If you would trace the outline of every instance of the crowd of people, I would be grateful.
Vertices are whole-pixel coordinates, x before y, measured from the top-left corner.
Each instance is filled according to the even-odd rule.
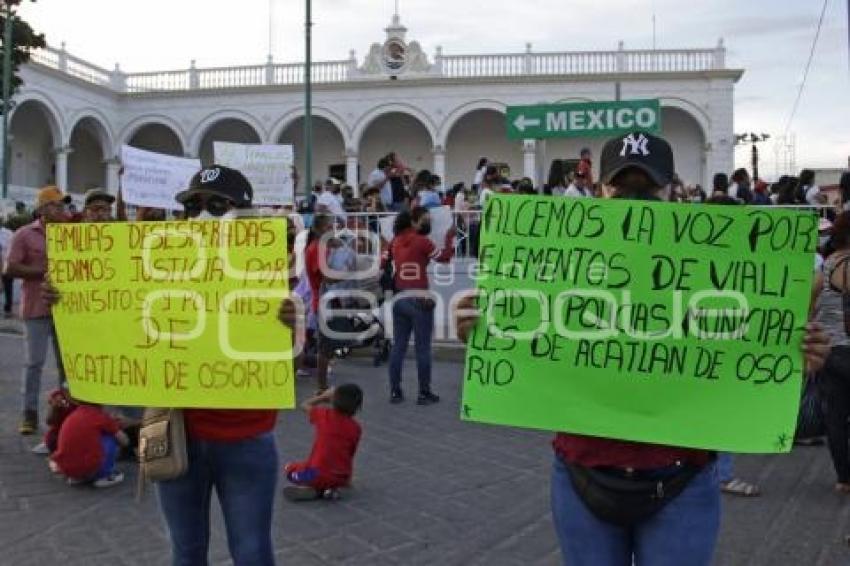
[[[361,243],[347,235],[351,212],[396,213],[391,239],[377,251],[382,258],[378,294],[392,297],[392,337],[388,355],[387,398],[394,406],[404,402],[403,363],[411,336],[415,341],[418,382],[416,403],[427,406],[441,401],[431,384],[431,349],[435,309],[428,272],[430,262],[449,262],[461,247],[454,236],[463,229],[469,236],[469,251],[475,255],[479,212],[493,193],[547,195],[551,198],[621,198],[751,205],[775,203],[821,203],[823,197],[809,172],[780,180],[771,188],[757,179],[754,185],[745,170],[716,175],[710,195],[697,186],[685,189],[676,176],[672,150],[664,139],[645,135],[653,154],[651,165],[638,151],[619,159],[623,138],[609,140],[596,170],[589,150],[582,151],[574,167],[557,160],[544,187],[536,187],[530,178],[507,180],[504,169],[481,158],[472,174],[469,188],[462,182],[445,191],[441,179],[427,170],[412,171],[395,152],[381,158],[356,197],[335,178],[316,186],[296,210],[278,211],[288,218],[288,252],[294,266],[303,261],[303,272],[292,271],[289,284],[295,298],[282,301],[278,320],[297,331],[302,314],[296,303],[306,304],[306,334],[292,333],[302,347],[295,363],[301,376],[315,376],[316,391],[300,405],[317,432],[308,458],[280,466],[274,435],[277,413],[272,410],[185,409],[188,467],[180,477],[157,483],[161,509],[170,534],[175,564],[206,564],[210,535],[210,494],[215,488],[223,511],[230,552],[236,564],[274,564],[270,521],[279,476],[291,483],[283,493],[292,501],[336,499],[350,482],[362,430],[355,417],[363,405],[363,392],[354,384],[331,385],[332,366],[350,344],[337,336],[332,307],[345,307],[338,295],[350,283],[336,273],[356,270]],[[706,451],[643,444],[560,433],[555,437],[551,503],[557,533],[566,564],[661,564],[663,556],[689,556],[689,564],[709,564],[719,528],[721,489],[737,495],[756,495],[758,488],[733,476],[730,456]],[[110,488],[123,480],[115,462],[132,447],[140,416],[74,399],[68,394],[50,309],[62,296],[46,279],[45,226],[51,222],[128,220],[124,205],[104,190],[88,191],[78,219],[68,214],[69,197],[50,185],[38,193],[34,219],[4,241],[5,276],[22,280],[21,315],[25,328],[26,362],[23,373],[20,434],[30,435],[38,432],[42,372],[50,341],[57,359],[59,384],[49,397],[48,433],[37,451],[48,455],[49,468],[72,482]],[[821,323],[808,326],[803,348],[810,373],[823,394],[827,438],[838,478],[835,489],[850,493],[850,456],[846,424],[850,411],[850,393],[846,378],[850,356],[849,302],[850,212],[841,212],[824,231],[822,259],[812,296],[813,317]],[[185,218],[197,220],[227,219],[253,206],[251,184],[239,171],[215,165],[198,172],[176,198]],[[617,499],[603,512],[576,485],[600,479],[628,486],[662,486],[667,492],[653,509],[633,509]],[[437,244],[430,238],[432,210],[440,205],[453,207],[456,225]],[[453,317],[458,337],[465,342],[478,317],[473,299],[460,300]],[[135,220],[163,220],[164,210],[136,209]],[[375,329],[372,321],[348,320],[349,330]],[[841,182],[843,200],[850,203],[850,175]],[[302,228],[306,236],[300,249],[297,241]],[[367,219],[366,230],[378,229]]]

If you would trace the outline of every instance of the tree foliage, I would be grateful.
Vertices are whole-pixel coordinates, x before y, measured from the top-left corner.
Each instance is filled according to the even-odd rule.
[[[5,43],[6,4],[11,5],[13,17],[12,51],[11,55],[12,63],[12,95],[24,83],[18,73],[20,65],[27,63],[30,59],[32,50],[46,47],[45,35],[36,33],[28,23],[16,15],[17,7],[25,0],[4,0],[0,5],[0,73],[4,72],[5,51],[7,47]],[[2,91],[0,91],[0,97],[2,97]]]

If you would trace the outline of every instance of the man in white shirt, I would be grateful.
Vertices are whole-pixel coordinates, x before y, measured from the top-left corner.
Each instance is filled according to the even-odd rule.
[[[392,187],[389,178],[389,174],[391,167],[390,161],[384,157],[379,160],[377,164],[377,168],[370,173],[367,179],[367,191],[371,189],[376,189],[379,191],[380,201],[387,210],[393,202],[392,193]]]
[[[346,215],[342,206],[341,187],[339,180],[331,178],[326,183],[324,189],[316,201],[316,213],[322,213],[331,214],[344,223],[346,219]]]
[[[563,197],[581,198],[590,197],[586,184],[586,175],[582,172],[577,172],[574,177],[573,181],[565,191]]]

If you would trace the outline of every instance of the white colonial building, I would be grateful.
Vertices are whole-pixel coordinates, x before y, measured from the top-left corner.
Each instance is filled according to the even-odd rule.
[[[744,71],[726,68],[723,42],[711,49],[627,50],[621,45],[613,51],[536,53],[529,44],[524,53],[485,55],[448,55],[439,46],[430,58],[416,41],[406,41],[406,30],[395,15],[382,43],[373,44],[361,62],[352,51],[347,59],[313,64],[313,179],[326,178],[334,165],[353,187],[373,169],[379,157],[394,149],[413,169],[430,168],[449,184],[459,181],[470,183],[479,156],[510,165],[512,176],[528,175],[543,183],[552,158],[576,158],[581,147],[588,146],[598,155],[603,138],[508,141],[504,113],[507,105],[658,98],[662,108],[662,133],[673,145],[679,174],[686,182],[707,184],[713,172],[730,172],[733,165],[733,87]],[[212,160],[212,141],[294,144],[298,169],[303,172],[303,65],[267,63],[253,66],[220,68],[195,68],[163,72],[124,73],[117,64],[111,71],[68,54],[64,48],[40,50],[21,72],[25,85],[16,96],[11,121],[11,185],[35,188],[51,181],[76,194],[97,185],[117,189],[120,147],[124,144],[168,154],[200,157],[205,164]]]

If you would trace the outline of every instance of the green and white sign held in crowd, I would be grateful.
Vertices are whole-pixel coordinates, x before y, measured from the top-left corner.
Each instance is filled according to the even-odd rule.
[[[464,378],[463,419],[659,444],[736,452],[789,452],[794,438],[804,367],[801,345],[808,316],[818,221],[817,216],[799,211],[745,207],[697,207],[659,202],[494,195],[488,201],[483,217],[477,284],[482,315],[469,340]]]
[[[658,99],[644,100],[613,101],[526,106],[509,106],[506,113],[508,137],[512,139],[531,139],[605,136],[609,137],[638,130],[650,133],[660,133],[661,119],[660,105]]]

